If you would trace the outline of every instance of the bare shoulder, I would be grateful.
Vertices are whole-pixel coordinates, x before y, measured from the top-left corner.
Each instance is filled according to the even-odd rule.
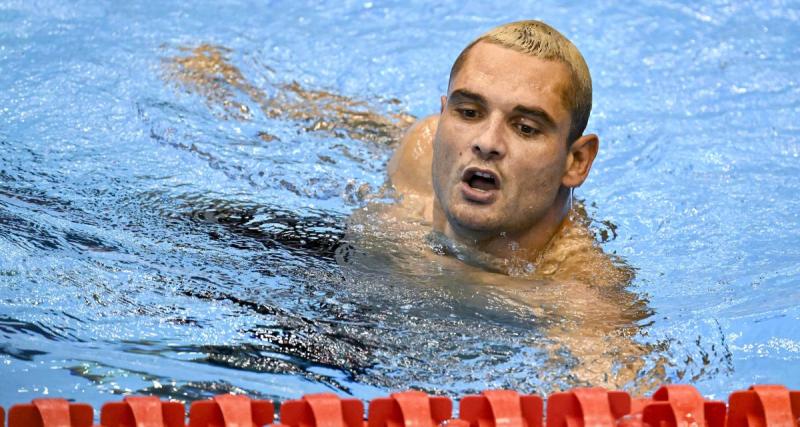
[[[598,245],[588,225],[589,221],[582,209],[577,209],[578,212],[573,211],[565,226],[554,237],[549,248],[544,252],[537,269],[538,273],[560,281],[575,282],[593,286],[625,286],[632,281],[634,274],[633,269],[616,256],[605,253]]]
[[[420,120],[408,129],[388,164],[387,171],[392,185],[401,195],[406,196],[432,197],[433,191],[431,173],[433,142],[438,124],[439,115],[432,115]]]

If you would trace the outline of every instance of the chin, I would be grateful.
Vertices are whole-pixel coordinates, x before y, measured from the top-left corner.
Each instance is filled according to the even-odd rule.
[[[501,228],[501,225],[497,218],[492,215],[488,215],[472,212],[458,212],[459,209],[454,209],[448,217],[448,221],[454,226],[459,229],[467,232],[483,234],[493,232]]]

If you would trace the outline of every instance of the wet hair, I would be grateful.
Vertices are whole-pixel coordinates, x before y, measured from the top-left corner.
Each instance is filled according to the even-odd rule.
[[[484,42],[498,45],[545,60],[555,61],[565,64],[570,71],[570,83],[567,87],[562,89],[562,99],[565,106],[571,115],[571,123],[568,144],[572,143],[582,135],[586,127],[592,107],[592,86],[590,73],[583,57],[575,45],[559,32],[550,26],[540,21],[531,20],[510,23],[497,27],[482,35],[467,46],[459,55],[452,67],[450,77],[450,83],[465,62],[469,52],[477,43]]]

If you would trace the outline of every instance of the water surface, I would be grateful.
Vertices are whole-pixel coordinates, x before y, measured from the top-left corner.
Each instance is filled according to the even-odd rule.
[[[91,2],[42,2],[0,2],[0,310],[0,404],[6,407],[47,393],[99,405],[124,393],[151,393],[187,401],[230,390],[278,400],[329,390],[366,399],[408,387],[455,396],[497,386],[545,393],[586,383],[586,372],[609,372],[606,383],[634,391],[646,391],[663,382],[690,382],[717,399],[752,383],[782,383],[800,389],[800,290],[800,207],[795,196],[800,187],[799,3],[729,2],[572,3],[356,2],[194,2],[190,4]],[[601,135],[601,152],[587,184],[578,191],[603,250],[619,256],[636,271],[633,283],[587,296],[560,285],[512,279],[489,286],[452,267],[429,261],[385,238],[359,242],[347,220],[355,210],[391,201],[384,190],[386,161],[408,120],[436,112],[451,63],[466,43],[495,25],[520,18],[541,18],[567,34],[583,52],[593,73],[595,95],[590,130]],[[600,347],[595,354],[580,345],[587,335]]]

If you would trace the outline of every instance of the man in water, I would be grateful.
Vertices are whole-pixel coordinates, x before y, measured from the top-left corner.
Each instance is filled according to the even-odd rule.
[[[592,90],[590,72],[580,52],[569,40],[547,24],[537,21],[519,21],[495,28],[468,45],[457,58],[450,73],[447,95],[441,97],[441,113],[419,121],[408,130],[387,167],[393,188],[403,196],[396,215],[417,216],[422,224],[429,224],[445,251],[476,267],[467,280],[491,285],[534,310],[536,318],[546,319],[544,331],[555,347],[564,346],[577,359],[572,371],[578,383],[619,386],[634,379],[648,350],[630,338],[638,331],[634,323],[648,314],[636,295],[624,290],[633,277],[632,270],[620,261],[601,252],[588,228],[588,217],[577,202],[573,207],[572,191],[586,180],[598,151],[599,139],[594,133],[584,134],[592,104]],[[438,257],[438,262],[459,271],[447,257]],[[490,271],[505,273],[522,279],[494,274]]]
[[[544,273],[568,270],[572,279],[581,269],[590,276],[599,269],[612,273],[616,270],[593,244],[587,230],[580,231],[569,214],[572,203],[572,191],[585,181],[598,151],[599,140],[596,134],[584,134],[592,104],[591,79],[587,65],[577,48],[555,29],[539,21],[519,21],[495,28],[468,45],[457,58],[451,70],[447,95],[441,97],[441,113],[419,121],[406,134],[388,166],[391,182],[404,199],[403,204],[417,213],[454,244],[473,249],[492,258],[528,262],[526,270]],[[617,281],[621,277],[607,277],[605,281]]]
[[[553,370],[568,366],[574,383],[620,387],[635,378],[648,348],[637,343],[638,321],[648,316],[649,310],[637,295],[625,289],[632,276],[631,269],[603,253],[595,242],[579,203],[572,204],[571,191],[585,181],[598,150],[598,136],[584,133],[591,106],[591,81],[587,67],[576,47],[555,30],[539,21],[525,21],[498,27],[467,46],[452,67],[447,95],[442,98],[441,114],[421,120],[407,131],[388,166],[392,186],[403,196],[400,203],[386,204],[384,198],[352,213],[345,245],[338,245],[337,257],[357,279],[354,289],[366,301],[397,292],[396,283],[443,291],[453,283],[467,290],[463,302],[467,306],[477,300],[495,301],[502,309],[537,320],[544,340],[534,346],[552,350]],[[325,92],[312,92],[294,85],[278,86],[278,95],[271,97],[246,80],[237,68],[225,61],[224,50],[201,45],[169,63],[170,78],[203,95],[234,119],[245,120],[247,111],[234,95],[244,94],[269,117],[281,117],[306,124],[306,131],[345,133],[353,139],[382,141],[394,139],[394,131],[404,127],[404,117],[387,117],[363,112],[364,103]],[[563,349],[572,357],[565,361]]]

